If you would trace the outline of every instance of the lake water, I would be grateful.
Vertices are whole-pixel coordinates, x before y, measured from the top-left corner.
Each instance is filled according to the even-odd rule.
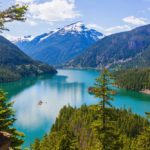
[[[17,120],[15,126],[18,130],[24,132],[26,136],[25,135],[25,140],[24,147],[28,147],[33,142],[35,138],[42,138],[42,136],[50,131],[51,126],[54,122],[60,110],[64,105],[69,105],[78,107],[84,104],[88,104],[86,105],[94,104],[98,102],[92,95],[88,94],[87,90],[89,86],[92,86],[95,81],[95,78],[99,76],[99,72],[91,70],[58,70],[58,74],[54,76],[48,75],[43,75],[43,76],[27,78],[17,82],[4,84],[0,84],[0,88],[8,92],[8,97],[10,101],[15,101],[14,106],[15,111],[16,109],[16,116]],[[150,96],[135,92],[131,91],[127,91],[122,89],[118,89],[117,94],[114,99],[112,103],[115,107],[131,108],[133,112],[144,116],[146,112],[150,112]],[[42,105],[37,105],[40,100],[44,101]]]

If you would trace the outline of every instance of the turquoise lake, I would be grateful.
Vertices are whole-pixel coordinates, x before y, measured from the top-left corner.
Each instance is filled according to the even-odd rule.
[[[25,142],[23,147],[27,147],[37,138],[41,138],[44,134],[49,132],[51,127],[59,113],[59,110],[65,105],[69,105],[79,107],[83,104],[87,104],[88,105],[97,103],[99,99],[96,99],[91,95],[87,92],[88,87],[93,85],[97,76],[98,78],[99,72],[91,70],[58,70],[58,74],[53,76],[49,75],[42,75],[44,76],[26,78],[20,81],[15,82],[11,83],[1,84],[0,88],[8,92],[8,97],[10,101],[14,101],[14,108],[16,111],[16,116],[17,120],[15,126],[18,130],[25,133]],[[114,97],[114,101],[112,102],[113,106],[121,108],[130,108],[135,113],[145,116],[145,112],[150,112],[150,95],[147,95],[136,92],[124,90],[125,89],[117,89],[117,95]],[[44,101],[42,105],[37,105],[40,100]]]

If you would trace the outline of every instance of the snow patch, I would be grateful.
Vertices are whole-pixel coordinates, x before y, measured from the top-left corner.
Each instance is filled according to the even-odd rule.
[[[55,30],[49,32],[46,36],[42,37],[39,42],[41,42],[46,39],[60,30],[58,27],[57,29],[53,29]]]

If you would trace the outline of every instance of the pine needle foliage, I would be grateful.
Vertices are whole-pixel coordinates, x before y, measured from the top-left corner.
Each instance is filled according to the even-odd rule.
[[[0,131],[9,133],[11,136],[10,135],[11,148],[15,150],[20,149],[20,147],[23,143],[24,142],[23,140],[24,134],[20,132],[17,131],[16,128],[13,127],[14,122],[16,121],[15,116],[15,112],[12,107],[13,106],[13,102],[8,102],[7,98],[6,97],[6,93],[4,93],[1,89],[0,91]]]

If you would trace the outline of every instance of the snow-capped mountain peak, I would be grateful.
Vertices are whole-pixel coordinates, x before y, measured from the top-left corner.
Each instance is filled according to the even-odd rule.
[[[70,31],[75,31],[80,32],[84,30],[85,28],[84,24],[81,22],[77,22],[66,26],[65,28],[64,26],[64,30],[69,32]]]
[[[96,41],[104,37],[102,33],[100,33],[97,31],[93,29],[88,28],[81,22],[77,22],[66,26],[62,28],[58,28],[49,32],[50,33],[46,33],[39,36],[35,39],[38,39],[39,43],[40,43],[50,38],[55,36],[55,38],[58,38],[60,36],[64,36],[68,34],[71,34],[75,36],[79,36],[80,35],[86,37],[87,39],[91,38]]]
[[[89,37],[90,37],[96,40],[102,39],[104,36],[103,34],[93,29],[91,29],[87,27],[80,21],[78,22],[76,22],[72,24],[68,25],[61,29],[56,32],[60,34],[60,35],[64,35],[68,33],[73,34],[79,34],[84,36],[88,38]]]
[[[62,28],[58,28],[51,31],[47,33],[42,34],[34,38],[33,37],[29,35],[30,36],[26,36],[18,38],[15,40],[13,40],[13,43],[29,42],[32,41],[38,42],[40,43],[52,37],[53,36],[57,36],[55,37],[61,36],[65,36],[67,34],[71,34],[76,36],[79,35],[86,37],[87,39],[90,38],[94,39],[96,41],[103,38],[104,36],[103,34],[93,29],[91,29],[87,27],[82,23],[84,22],[79,21],[74,23],[73,23]]]

